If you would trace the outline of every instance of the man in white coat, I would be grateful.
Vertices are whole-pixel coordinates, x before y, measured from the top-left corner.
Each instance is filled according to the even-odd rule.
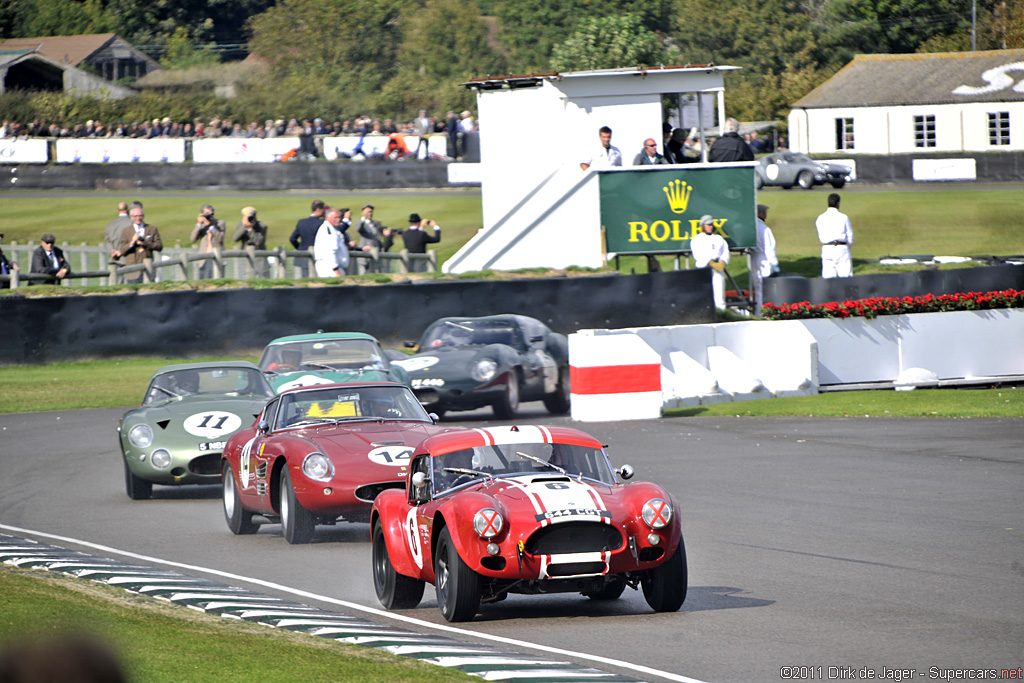
[[[852,262],[850,247],[853,243],[853,231],[848,216],[839,211],[840,197],[836,192],[828,195],[828,208],[816,219],[816,228],[819,240],[822,245],[822,278],[852,277]]]
[[[729,250],[725,239],[719,234],[715,234],[714,221],[712,215],[704,215],[700,220],[700,225],[702,232],[692,238],[690,244],[691,251],[697,268],[711,267],[712,271],[712,280],[715,308],[725,309],[725,266],[729,261]]]
[[[769,206],[758,203],[757,208],[756,233],[756,245],[751,254],[751,262],[750,279],[756,303],[755,314],[760,315],[763,299],[763,279],[779,271],[778,262],[776,254],[776,242],[772,230],[765,223]]]
[[[316,233],[314,244],[314,264],[317,277],[342,277],[349,262],[349,254],[345,241],[344,233],[340,229],[342,215],[340,210],[332,207],[325,215],[325,219]]]

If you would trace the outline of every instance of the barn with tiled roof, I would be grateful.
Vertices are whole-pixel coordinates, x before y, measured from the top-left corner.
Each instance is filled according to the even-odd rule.
[[[812,154],[892,154],[1000,152],[1024,150],[1024,49],[950,53],[860,55],[823,84],[792,105],[789,121],[790,148]]]

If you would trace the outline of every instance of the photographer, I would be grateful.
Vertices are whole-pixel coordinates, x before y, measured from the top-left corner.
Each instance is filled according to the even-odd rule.
[[[232,240],[240,243],[242,248],[251,246],[258,250],[264,250],[266,245],[267,225],[257,219],[255,207],[247,206],[241,210],[242,218],[238,225]],[[267,262],[265,257],[256,257],[255,277],[262,278],[267,277]]]
[[[207,204],[202,206],[196,225],[191,234],[191,242],[199,242],[199,254],[206,254],[220,251],[223,247],[223,243],[226,230],[226,224],[224,220],[215,218],[215,208],[211,205]],[[198,279],[210,279],[213,269],[213,259],[205,259],[199,269]]]
[[[414,213],[409,216],[410,227],[404,231],[400,232],[408,252],[412,254],[425,254],[427,244],[440,242],[441,236],[441,228],[434,220],[423,220],[418,213]],[[413,262],[412,271],[417,272],[427,271],[426,262],[417,260]],[[432,234],[425,231],[424,226],[434,229]]]

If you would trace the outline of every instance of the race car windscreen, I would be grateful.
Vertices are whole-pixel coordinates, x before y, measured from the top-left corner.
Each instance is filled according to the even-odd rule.
[[[430,422],[430,418],[410,390],[404,387],[367,386],[363,387],[341,387],[305,390],[283,395],[276,416],[276,428],[290,427],[302,423],[314,423],[371,420],[412,420]]]
[[[154,377],[147,392],[144,403],[147,404],[194,395],[227,396],[259,399],[273,396],[273,392],[260,372],[252,368],[225,367],[227,368],[187,368],[161,374]]]
[[[425,349],[449,346],[501,344],[514,347],[520,346],[518,330],[510,324],[505,322],[485,321],[453,321],[449,320],[434,325],[425,332],[421,341],[420,348]]]
[[[580,476],[608,484],[614,484],[614,477],[603,449],[574,445],[553,443],[524,443],[474,447],[434,457],[435,476],[450,477],[450,473],[443,473],[444,467],[471,470],[493,476],[527,473],[537,473],[558,474],[560,468],[572,476]]]
[[[263,372],[292,372],[300,369],[327,370],[384,369],[385,362],[376,344],[368,339],[336,339],[334,340],[316,340],[275,344],[266,348],[260,360],[259,367]]]

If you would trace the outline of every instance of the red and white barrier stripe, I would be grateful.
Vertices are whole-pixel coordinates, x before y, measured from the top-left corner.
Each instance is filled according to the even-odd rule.
[[[584,332],[569,335],[569,354],[571,389],[571,415],[573,419],[583,421],[608,421],[632,419],[647,419],[660,417],[662,405],[661,374],[661,360],[659,354],[637,335],[595,335]]]

